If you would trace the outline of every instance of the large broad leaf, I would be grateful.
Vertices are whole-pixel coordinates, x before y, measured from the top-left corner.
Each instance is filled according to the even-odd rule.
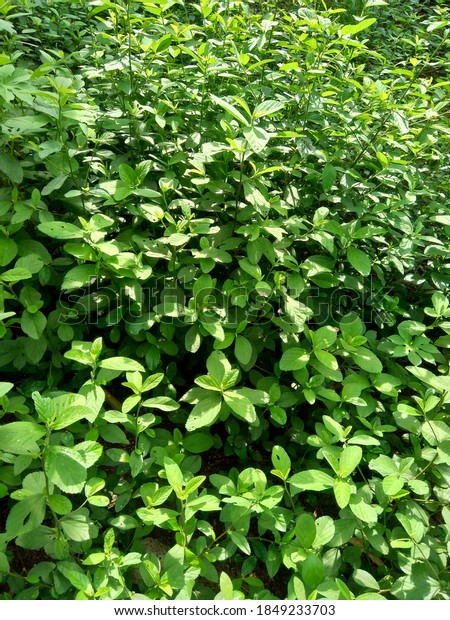
[[[357,351],[351,353],[354,362],[362,369],[370,373],[377,374],[382,372],[383,367],[381,362],[375,354],[370,350],[365,347],[359,347]]]
[[[338,370],[339,366],[337,360],[334,355],[328,352],[329,351],[324,351],[320,349],[314,351],[314,355],[319,361],[321,363],[327,368],[334,371]]]
[[[43,233],[53,238],[63,240],[71,240],[85,236],[84,235],[84,231],[78,227],[72,224],[64,222],[44,222],[37,226],[38,230]]]
[[[254,424],[257,419],[255,408],[249,399],[244,395],[238,392],[240,390],[228,390],[223,393],[224,400],[236,416],[237,416],[250,424]]]
[[[244,553],[247,555],[251,555],[251,549],[249,543],[247,539],[244,535],[239,532],[235,531],[230,531],[229,535],[234,544]]]
[[[257,119],[277,112],[283,108],[285,104],[283,102],[274,100],[266,100],[257,105],[253,112],[252,119]]]
[[[6,535],[2,534],[7,540],[11,540],[17,536],[33,529],[41,524],[45,517],[46,509],[46,500],[43,494],[45,487],[45,481],[43,483],[41,492],[26,496],[25,498],[13,505],[9,512],[6,522]]]
[[[283,478],[287,478],[289,474],[291,467],[291,460],[288,454],[284,448],[277,445],[273,447],[272,452],[271,460],[275,470],[281,473]]]
[[[370,505],[365,502],[361,496],[357,495],[352,495],[349,501],[349,505],[351,510],[356,517],[362,521],[368,523],[373,523],[377,521],[378,515],[382,512],[382,508],[379,506]]]
[[[86,480],[86,469],[81,454],[74,449],[62,446],[50,446],[45,453],[44,468],[50,482],[54,484],[63,491],[69,493],[78,493],[82,491]]]
[[[341,35],[343,36],[356,34],[357,33],[368,28],[377,21],[376,18],[368,18],[354,25],[349,24],[344,26],[341,30]]]
[[[269,141],[271,136],[267,131],[260,127],[244,127],[243,133],[246,139],[251,150],[255,153],[260,153],[266,146]]]
[[[159,396],[160,397],[155,397],[145,400],[142,404],[142,406],[147,407],[154,408],[158,409],[162,411],[173,411],[179,408],[180,405],[175,401],[169,397]]]
[[[429,565],[416,561],[412,566],[409,574],[396,580],[390,589],[393,596],[400,600],[433,600],[441,589],[441,585],[435,577],[434,573],[431,573]]]
[[[322,185],[324,192],[328,192],[332,187],[336,179],[337,173],[336,169],[331,163],[327,163],[324,168],[322,174]]]
[[[206,396],[200,399],[198,403],[193,408],[186,422],[186,429],[189,431],[193,431],[199,428],[212,425],[218,418],[222,404],[222,398],[219,393],[205,392]]]
[[[0,236],[0,266],[5,266],[9,264],[16,256],[18,251],[18,246],[11,238],[7,237],[2,233]]]
[[[213,351],[208,358],[206,364],[208,370],[208,374],[216,380],[220,384],[221,384],[225,376],[231,369],[231,365],[228,361],[224,353],[220,351]]]
[[[296,493],[309,490],[316,491],[321,491],[327,489],[332,488],[334,484],[334,478],[328,474],[320,470],[311,469],[306,471],[295,474],[288,480]]]
[[[283,353],[279,363],[280,369],[284,371],[289,371],[300,370],[306,366],[310,358],[310,353],[304,349],[296,347],[292,347],[294,348],[289,349]]]
[[[241,335],[236,336],[234,352],[236,357],[240,363],[244,366],[248,364],[251,360],[253,351],[252,344],[245,337]]]
[[[94,590],[89,578],[80,566],[74,562],[70,561],[62,561],[58,563],[58,569],[69,582],[78,590],[85,593],[89,596],[93,596]]]
[[[11,283],[19,282],[19,281],[31,278],[32,274],[28,269],[16,267],[17,268],[10,269],[6,271],[0,275],[0,280]]]
[[[48,426],[54,430],[59,430],[67,427],[79,420],[87,417],[91,414],[91,410],[86,406],[86,402],[84,396],[69,393],[60,395],[53,398],[43,397],[37,392],[33,392],[32,396],[39,418]]]
[[[334,493],[336,502],[341,509],[345,508],[348,505],[351,493],[350,485],[346,482],[342,480],[336,480],[334,486]]]
[[[416,378],[440,391],[445,393],[444,403],[450,402],[450,376],[437,376],[432,373],[426,369],[420,367],[408,366],[405,368],[416,377]]]
[[[0,172],[2,172],[14,183],[18,184],[22,182],[23,178],[23,171],[19,161],[14,157],[7,153],[0,153]]]
[[[364,276],[368,276],[371,271],[371,261],[368,255],[362,251],[352,246],[347,249],[347,256],[348,260],[354,269]]]
[[[41,337],[44,332],[47,322],[46,316],[42,312],[38,311],[34,313],[25,310],[22,315],[21,320],[21,327],[22,331],[28,335],[31,339],[37,340]]]
[[[218,97],[212,93],[210,96],[212,101],[221,107],[232,115],[233,117],[247,127],[250,124],[248,119],[234,106],[227,101]]]
[[[63,282],[61,286],[61,290],[77,289],[85,287],[92,283],[97,277],[97,268],[95,264],[83,264],[85,265],[80,265],[71,269],[65,274]]]
[[[316,536],[316,527],[315,520],[312,514],[308,513],[303,513],[297,518],[294,532],[300,546],[306,549],[311,548],[315,540]]]
[[[23,455],[37,454],[40,450],[35,442],[46,434],[46,430],[44,426],[31,422],[14,422],[0,426],[0,450],[9,453]]]
[[[29,531],[19,535],[16,540],[16,545],[23,548],[34,550],[40,549],[55,539],[55,529],[40,524],[39,526]]]
[[[113,357],[108,359],[102,360],[99,365],[100,367],[105,369],[119,371],[123,372],[128,371],[136,371],[145,372],[144,367],[138,362],[129,358],[125,357]]]
[[[362,458],[362,450],[358,445],[353,445],[344,447],[339,460],[340,465],[339,472],[339,476],[343,478],[348,477],[359,464]]]
[[[72,514],[69,514],[63,517],[60,522],[62,529],[67,537],[72,540],[78,542],[92,540],[97,535],[98,531],[93,522],[89,518],[89,513],[87,509],[83,508]]]
[[[302,568],[302,580],[306,586],[312,589],[316,588],[323,580],[325,575],[323,562],[320,557],[313,553],[309,553],[304,561],[301,566]]]
[[[214,439],[210,434],[204,433],[194,433],[185,436],[183,440],[183,447],[190,452],[194,454],[197,454],[208,451],[214,444]]]
[[[319,329],[315,332],[311,332],[311,336],[313,344],[313,349],[327,349],[335,343],[337,338],[337,328],[328,325]]]

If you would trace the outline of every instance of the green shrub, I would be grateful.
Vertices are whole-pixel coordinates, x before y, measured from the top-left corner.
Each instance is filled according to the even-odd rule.
[[[445,599],[449,597],[450,399],[450,272],[449,157],[448,8],[374,0],[359,3],[223,1],[82,1],[75,3],[30,1],[1,3],[0,108],[0,242],[1,500],[0,570],[3,598],[30,599]],[[410,20],[410,11],[421,11],[422,19]]]

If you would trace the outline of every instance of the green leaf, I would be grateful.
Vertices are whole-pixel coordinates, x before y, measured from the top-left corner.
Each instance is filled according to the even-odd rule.
[[[334,493],[336,502],[341,509],[345,508],[348,505],[351,493],[350,485],[346,482],[342,480],[335,480],[334,487]]]
[[[237,390],[230,390],[223,392],[223,397],[227,405],[228,405],[235,415],[251,424],[255,423],[257,419],[255,408],[249,399]]]
[[[192,494],[199,486],[201,486],[206,479],[206,476],[197,476],[195,477],[190,479],[187,483],[185,487],[185,494],[188,495]]]
[[[133,168],[127,164],[124,163],[119,166],[118,170],[121,181],[130,187],[134,187],[136,182],[137,178],[136,174]]]
[[[371,261],[367,254],[358,249],[353,246],[349,246],[347,250],[347,258],[350,263],[354,269],[364,276],[368,276],[370,274],[372,266]]]
[[[123,372],[134,371],[145,372],[144,367],[140,363],[136,361],[126,357],[112,357],[101,361],[99,365],[100,367],[105,369]]]
[[[334,487],[334,479],[328,474],[320,470],[310,469],[293,475],[289,480],[290,483],[296,493],[309,490],[314,491],[321,491]]]
[[[257,105],[253,112],[252,117],[255,120],[262,117],[273,114],[279,111],[284,108],[285,104],[284,102],[273,100],[266,100]]]
[[[307,549],[311,548],[315,540],[316,536],[316,525],[315,520],[312,514],[308,513],[304,513],[297,517],[295,528],[294,530],[296,538],[301,547]]]
[[[65,515],[60,521],[60,524],[66,536],[71,540],[78,542],[91,540],[97,534],[97,529],[89,518],[89,513],[87,509],[82,508],[72,514]]]
[[[153,397],[142,402],[142,406],[146,407],[155,408],[159,410],[166,411],[172,411],[177,410],[180,406],[178,403],[169,397],[161,396],[157,397]]]
[[[7,557],[5,553],[1,552],[0,553],[0,574],[4,575],[9,573],[10,571],[10,565]]]
[[[36,441],[41,438],[46,434],[46,430],[44,426],[31,422],[13,422],[0,426],[0,450],[9,453],[23,455],[38,454],[39,450]]]
[[[195,384],[199,386],[204,389],[209,390],[217,391],[221,392],[223,388],[221,384],[214,378],[210,376],[206,375],[201,375],[194,379]]]
[[[202,339],[201,335],[200,335],[196,326],[190,327],[185,336],[185,346],[186,350],[192,353],[196,353],[201,345]]]
[[[56,514],[63,515],[67,514],[72,511],[72,504],[70,500],[66,497],[62,495],[55,495],[57,494],[48,496],[47,500],[50,507]]]
[[[41,549],[55,539],[55,529],[40,524],[39,526],[29,531],[20,534],[16,539],[16,545],[24,548],[34,550]]]
[[[221,600],[234,600],[234,595],[233,584],[229,576],[225,572],[221,572],[220,575],[219,581]]]
[[[374,590],[379,590],[380,588],[379,584],[371,574],[364,570],[360,569],[356,569],[353,573],[352,576],[355,582],[360,586]]]
[[[141,392],[146,392],[151,390],[158,386],[164,378],[164,374],[162,373],[156,373],[146,378],[142,385]]]
[[[21,320],[21,328],[23,332],[27,334],[31,338],[37,340],[41,337],[44,332],[45,328],[47,324],[47,320],[44,314],[39,311],[31,314],[28,310],[25,310],[22,315]]]
[[[2,397],[8,393],[8,392],[14,388],[14,384],[9,382],[0,382],[0,397]]]
[[[246,127],[243,129],[243,133],[246,139],[251,150],[255,153],[260,153],[266,146],[269,141],[271,136],[267,131],[260,127]]]
[[[383,479],[382,484],[383,491],[389,496],[392,497],[394,496],[402,490],[404,485],[404,481],[399,478],[398,476],[394,475],[389,475]]]
[[[41,191],[42,196],[46,196],[51,194],[53,192],[62,187],[62,186],[69,177],[70,175],[64,174],[59,175],[44,186]]]
[[[378,515],[382,512],[382,508],[380,506],[376,506],[370,505],[365,502],[361,496],[357,495],[352,495],[349,501],[349,505],[351,510],[356,517],[362,521],[368,523],[374,523],[378,520]]]
[[[14,157],[7,153],[0,153],[0,172],[4,173],[13,183],[20,184],[23,180],[23,171],[19,161]]]
[[[310,358],[310,353],[305,350],[305,349],[294,347],[289,349],[283,353],[279,363],[280,369],[283,371],[289,371],[300,370],[306,366]]]
[[[63,491],[69,493],[78,493],[82,491],[86,478],[86,468],[82,462],[80,453],[71,448],[60,446],[50,446],[45,452],[44,469],[50,481]]]
[[[129,530],[134,529],[139,526],[139,522],[134,518],[130,515],[122,514],[113,518],[109,522],[112,526],[122,531],[126,531]]]
[[[80,265],[71,269],[65,274],[64,279],[61,285],[62,290],[76,289],[85,287],[91,284],[97,277],[97,268],[95,264],[83,264],[85,265]]]
[[[320,349],[327,349],[333,345],[336,341],[337,337],[337,329],[331,326],[327,325],[319,329],[315,332],[311,332],[311,336],[313,344],[313,347],[315,350]]]
[[[17,267],[12,269],[8,270],[0,275],[0,280],[6,282],[13,283],[28,279],[32,277],[32,273],[26,269]]]
[[[247,126],[250,124],[246,117],[234,106],[227,101],[211,93],[210,97],[213,102],[221,107],[228,112],[237,120],[244,125]]]
[[[210,434],[202,433],[191,433],[193,434],[186,435],[183,439],[183,447],[190,452],[194,454],[197,454],[208,451],[214,444],[214,439]]]
[[[429,565],[421,562],[416,562],[412,564],[409,574],[396,580],[389,590],[394,597],[400,600],[433,600],[442,588],[439,582],[430,571]]]
[[[73,587],[89,596],[94,596],[94,589],[88,577],[82,569],[75,562],[69,561],[62,561],[57,563],[57,568],[62,575],[68,580]]]
[[[340,477],[344,478],[350,475],[359,464],[362,458],[362,450],[359,446],[355,445],[351,445],[343,448],[339,461],[340,465],[339,474]]]
[[[251,343],[245,337],[241,335],[237,335],[235,341],[235,345],[234,352],[236,357],[240,363],[245,367],[251,361],[253,351]]]
[[[327,193],[333,186],[335,182],[337,175],[337,171],[335,167],[331,164],[327,163],[324,168],[322,174],[322,186],[325,193]]]
[[[251,555],[252,552],[249,544],[245,536],[239,532],[231,530],[229,533],[231,539],[236,546],[247,555]]]
[[[271,542],[267,551],[266,560],[266,569],[268,574],[271,579],[273,579],[279,570],[282,562],[282,558],[279,547]]]
[[[307,587],[314,589],[323,581],[325,574],[322,559],[313,553],[309,553],[301,565],[302,580]]]
[[[307,600],[306,591],[303,583],[300,578],[295,575],[293,575],[290,580],[288,584],[288,600],[295,600],[300,601]]]
[[[314,351],[315,356],[321,364],[322,364],[327,368],[335,371],[339,368],[337,360],[334,355],[333,355],[327,351],[324,351],[319,349]]]
[[[59,430],[67,427],[79,420],[89,416],[91,412],[89,408],[85,406],[85,399],[81,395],[71,394],[67,393],[53,398],[42,397],[38,392],[33,392],[32,397],[40,420],[53,430]]]
[[[222,396],[218,393],[209,393],[204,397],[202,397],[192,410],[186,422],[186,430],[191,431],[197,430],[199,428],[212,425],[218,418],[222,405]]]
[[[287,479],[291,468],[291,461],[286,451],[280,446],[277,445],[273,447],[271,457],[272,463],[275,469],[282,473],[283,479]]]
[[[356,352],[351,352],[351,356],[355,363],[362,369],[370,373],[377,374],[382,372],[383,366],[381,362],[375,354],[371,351],[365,347],[359,347]]]
[[[85,235],[84,231],[78,227],[72,224],[64,222],[44,222],[37,226],[38,230],[44,234],[52,238],[60,240],[71,240],[82,237]]]
[[[226,357],[225,354],[220,351],[213,351],[209,356],[207,360],[206,365],[208,370],[208,374],[216,380],[221,385],[226,374],[231,370],[231,366]]]
[[[9,264],[16,256],[18,251],[18,247],[16,243],[12,239],[8,237],[3,234],[0,234],[0,266],[5,266]]]
[[[341,36],[351,35],[355,34],[363,30],[368,28],[377,21],[376,18],[368,18],[354,25],[345,25],[341,30]]]
[[[174,490],[179,490],[183,487],[184,483],[184,478],[181,470],[179,466],[173,460],[168,457],[164,457],[164,467],[167,478],[170,485]]]

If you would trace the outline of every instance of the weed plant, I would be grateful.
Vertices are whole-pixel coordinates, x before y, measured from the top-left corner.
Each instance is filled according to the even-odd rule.
[[[1,599],[291,599],[448,599],[450,534],[450,234],[449,11],[443,3],[386,1],[95,0],[0,0],[0,571]]]

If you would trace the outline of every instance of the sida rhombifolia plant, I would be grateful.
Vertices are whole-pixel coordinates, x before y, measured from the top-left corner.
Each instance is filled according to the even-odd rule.
[[[279,2],[203,0],[197,3],[133,1],[60,3],[25,0],[0,6],[0,140],[0,580],[3,599],[282,599],[447,599],[449,535],[449,290],[448,139],[448,8],[419,2]]]

